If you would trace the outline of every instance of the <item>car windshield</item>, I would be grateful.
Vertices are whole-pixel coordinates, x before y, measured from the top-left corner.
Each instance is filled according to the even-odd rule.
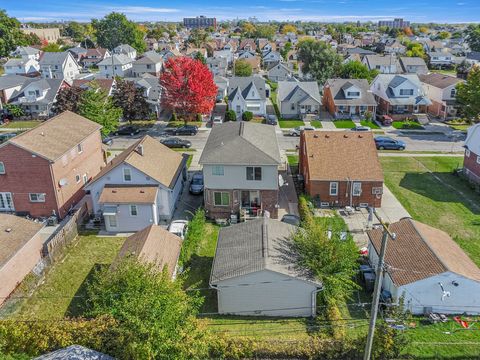
[[[203,185],[203,179],[200,177],[194,177],[192,180],[192,184],[197,185]]]

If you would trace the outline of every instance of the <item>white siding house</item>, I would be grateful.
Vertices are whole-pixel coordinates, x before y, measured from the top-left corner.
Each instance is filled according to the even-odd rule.
[[[266,114],[267,93],[265,80],[259,76],[253,76],[249,77],[234,77],[229,79],[228,92],[228,99],[229,109],[234,110],[237,116],[237,120],[241,119],[243,113],[247,111],[251,112],[255,115],[261,116],[265,116]]]

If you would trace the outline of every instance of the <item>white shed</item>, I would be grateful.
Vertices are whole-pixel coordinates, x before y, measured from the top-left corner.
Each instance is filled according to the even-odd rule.
[[[290,236],[297,230],[294,226],[268,218],[261,218],[234,225],[221,229],[218,238],[217,248],[210,279],[210,285],[217,290],[218,302],[218,312],[222,314],[264,316],[306,317],[315,315],[316,307],[316,294],[323,288],[320,283],[302,273],[295,264],[295,257],[292,253],[290,245]]]
[[[385,259],[386,271],[382,286],[391,293],[394,301],[403,295],[406,308],[414,314],[420,314],[431,312],[450,314],[480,314],[480,270],[477,266],[447,233],[409,218],[405,218],[390,225],[390,231],[396,234],[396,239],[388,242]],[[376,266],[381,245],[382,229],[368,231],[369,242],[368,246],[370,263]]]

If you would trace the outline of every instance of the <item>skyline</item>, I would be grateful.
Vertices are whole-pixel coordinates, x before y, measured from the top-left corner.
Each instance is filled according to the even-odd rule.
[[[9,15],[14,16],[23,22],[78,21],[88,21],[94,18],[100,18],[113,11],[124,13],[133,21],[180,21],[185,17],[192,17],[203,15],[210,17],[216,17],[218,21],[240,18],[256,17],[261,21],[275,20],[280,21],[317,21],[322,22],[369,21],[388,20],[399,17],[412,22],[423,23],[435,22],[440,23],[453,23],[480,22],[480,0],[456,0],[452,1],[444,0],[405,0],[400,4],[392,4],[383,0],[271,0],[245,0],[242,6],[217,6],[213,0],[192,0],[187,3],[180,0],[173,0],[168,3],[149,0],[122,0],[114,2],[104,1],[72,1],[68,3],[58,1],[46,0],[41,2],[30,0],[25,0],[20,3],[13,0],[4,0],[0,7],[6,10]]]

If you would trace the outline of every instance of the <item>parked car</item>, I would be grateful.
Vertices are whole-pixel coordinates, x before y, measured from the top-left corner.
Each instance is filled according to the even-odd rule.
[[[406,143],[400,140],[397,140],[389,137],[383,136],[378,136],[380,137],[375,137],[375,141],[376,147],[379,150],[404,150],[406,147]]]
[[[173,129],[172,132],[173,135],[196,135],[198,132],[198,127],[194,125],[184,125],[184,126],[176,128]]]
[[[216,115],[212,117],[212,126],[221,124],[223,123],[223,119],[221,115]]]
[[[358,125],[354,127],[350,130],[353,131],[361,132],[369,131],[372,129],[370,128],[371,127]]]
[[[281,222],[287,223],[292,225],[299,226],[301,220],[299,216],[292,214],[287,214],[282,217]]]
[[[277,117],[277,116],[273,114],[269,114],[268,116],[267,114],[266,120],[266,124],[273,125],[277,125],[278,122]]]
[[[192,178],[189,189],[190,193],[196,195],[203,193],[204,189],[204,181],[203,174],[199,172],[200,173],[195,173]]]
[[[312,126],[301,126],[290,130],[290,135],[293,136],[300,136],[302,130],[303,131],[311,131],[316,129]]]
[[[124,126],[120,128],[116,131],[115,130],[114,135],[126,135],[133,136],[139,133],[140,132],[139,128],[132,126],[128,125],[130,126]]]
[[[390,126],[393,122],[393,120],[390,116],[386,115],[381,115],[377,114],[377,120],[381,122],[384,126]]]
[[[188,230],[188,221],[184,220],[176,220],[171,222],[168,229],[169,232],[174,234],[178,236],[183,240],[184,240]]]
[[[190,148],[191,146],[191,142],[189,141],[174,137],[168,137],[159,141],[166,146],[170,148]]]
[[[1,143],[5,142],[14,137],[18,134],[17,133],[11,132],[7,133],[0,133],[0,143]]]
[[[113,139],[110,137],[106,137],[102,138],[102,143],[108,146],[111,146],[113,142]]]

